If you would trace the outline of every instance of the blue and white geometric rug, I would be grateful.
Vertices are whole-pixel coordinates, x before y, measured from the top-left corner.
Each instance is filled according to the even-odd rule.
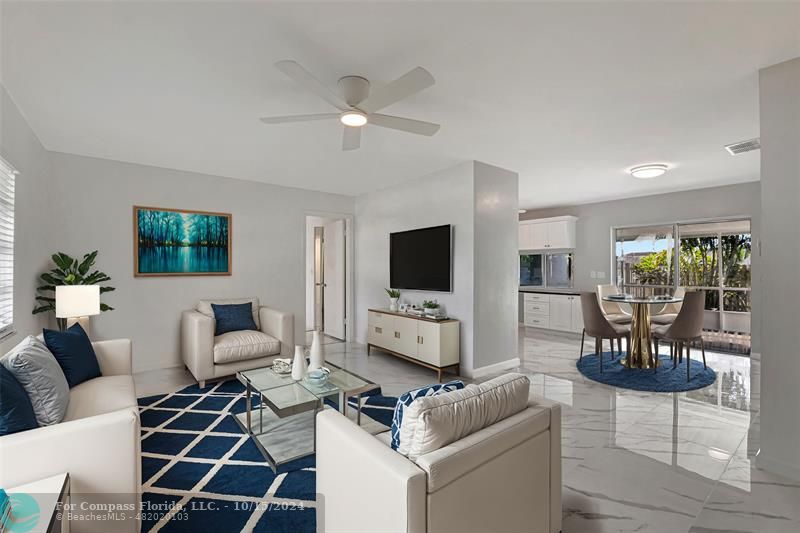
[[[218,533],[239,531],[272,533],[285,532],[314,532],[316,528],[315,493],[315,460],[314,455],[283,465],[275,475],[251,438],[240,429],[232,416],[245,410],[244,387],[235,379],[209,385],[202,389],[193,385],[171,394],[139,398],[141,425],[143,515],[142,532],[211,532]],[[379,389],[362,398],[362,414],[390,428],[396,398],[382,396]],[[349,404],[355,406],[354,397]]]

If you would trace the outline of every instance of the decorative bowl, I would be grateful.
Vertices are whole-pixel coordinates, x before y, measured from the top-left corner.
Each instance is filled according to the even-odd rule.
[[[277,374],[289,374],[292,370],[292,366],[291,362],[285,360],[277,359],[273,362],[272,370]]]
[[[305,379],[310,385],[317,386],[322,386],[327,382],[329,373],[324,369],[316,369],[308,372]]]

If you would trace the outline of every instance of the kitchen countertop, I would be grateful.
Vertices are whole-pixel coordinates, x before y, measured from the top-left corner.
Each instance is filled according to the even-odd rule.
[[[543,287],[523,286],[519,286],[519,292],[526,293],[554,294],[557,295],[570,295],[575,296],[580,295],[580,291],[573,289],[567,289],[549,288]]]

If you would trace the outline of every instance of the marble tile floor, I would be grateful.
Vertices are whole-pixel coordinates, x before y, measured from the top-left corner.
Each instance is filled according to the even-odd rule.
[[[563,510],[564,514],[563,533],[606,533],[629,532],[664,533],[800,533],[800,483],[755,469],[755,457],[758,447],[759,363],[758,359],[707,352],[708,364],[717,371],[718,379],[713,385],[702,390],[671,394],[642,392],[619,389],[587,380],[575,369],[580,337],[521,327],[519,347],[520,367],[516,370],[530,376],[533,393],[562,403]],[[398,395],[413,387],[431,383],[435,378],[433,372],[377,351],[367,358],[364,345],[337,342],[326,346],[326,359],[381,384],[385,395]],[[193,381],[182,368],[136,375],[137,393],[143,395],[178,389]],[[584,354],[593,350],[592,340],[585,342]]]

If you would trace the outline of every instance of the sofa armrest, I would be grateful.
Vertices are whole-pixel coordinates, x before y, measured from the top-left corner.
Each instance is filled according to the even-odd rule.
[[[261,331],[279,340],[281,344],[281,356],[286,357],[290,357],[293,353],[295,343],[294,332],[294,321],[292,313],[279,311],[268,307],[262,306],[259,310],[259,319],[261,326]]]
[[[103,414],[24,431],[0,437],[0,486],[9,487],[23,484],[64,472],[70,473],[71,491],[77,493],[139,494],[141,485],[140,428],[138,414],[134,408],[127,408]]]
[[[529,405],[536,405],[549,408],[551,412],[550,417],[550,448],[551,452],[550,461],[550,473],[551,533],[557,533],[561,531],[562,525],[562,458],[561,449],[562,437],[561,414],[561,404],[543,397],[532,395],[529,401]]]
[[[412,462],[387,446],[333,409],[325,409],[317,415],[316,424],[317,447],[316,452],[317,489],[319,495],[317,509],[318,530],[330,533],[369,533],[422,532],[426,531],[426,504],[425,473]]]
[[[94,350],[103,376],[124,375],[132,375],[132,344],[130,339],[115,339],[111,340],[93,342],[92,345]]]
[[[181,324],[181,349],[183,361],[197,381],[214,378],[214,368],[213,356],[215,323],[214,319],[193,310],[182,311]]]

